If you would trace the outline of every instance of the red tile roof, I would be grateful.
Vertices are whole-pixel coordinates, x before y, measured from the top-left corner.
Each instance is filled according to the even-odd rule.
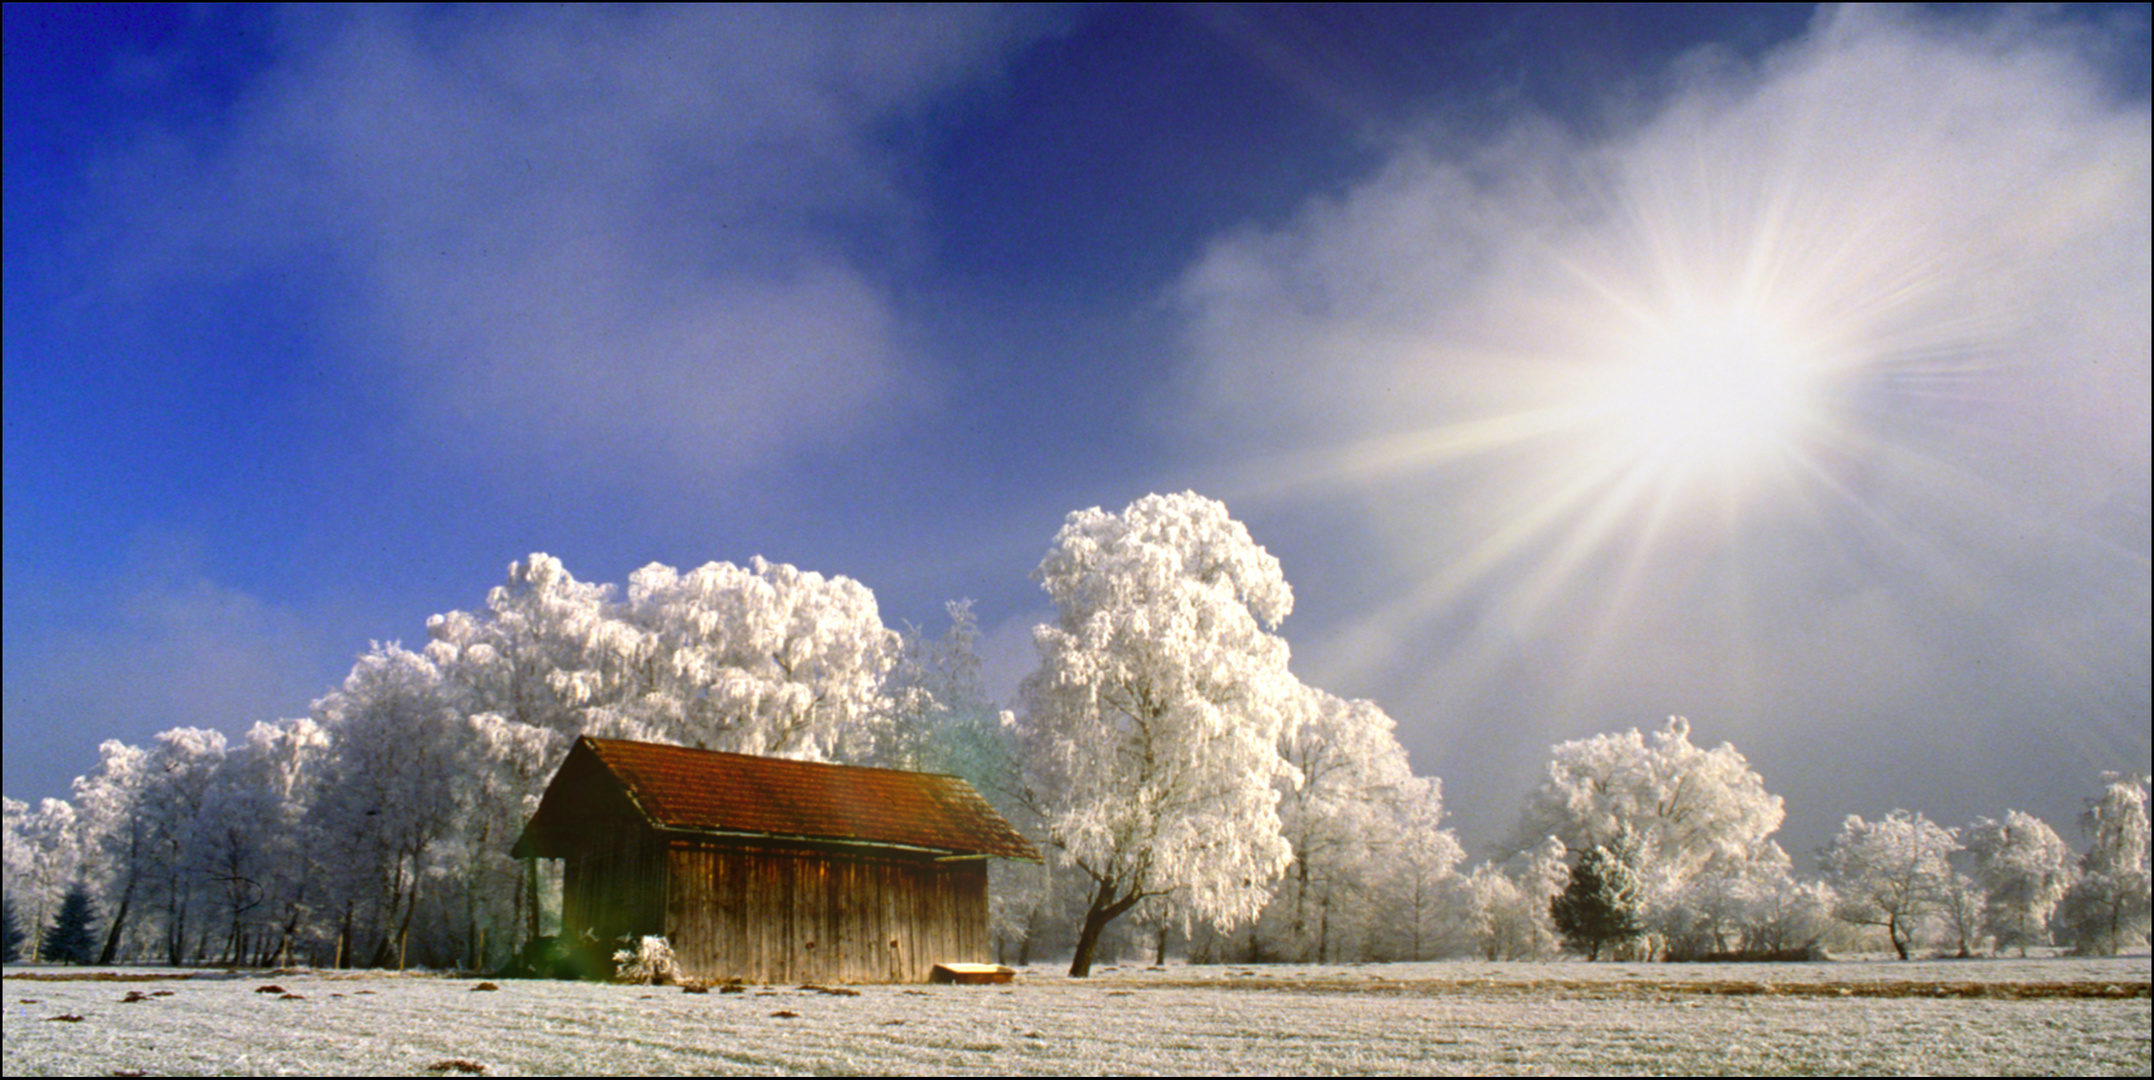
[[[579,741],[619,782],[647,819],[661,829],[805,839],[1039,860],[1039,851],[1004,820],[965,780],[952,776],[741,755],[659,744],[585,737]]]

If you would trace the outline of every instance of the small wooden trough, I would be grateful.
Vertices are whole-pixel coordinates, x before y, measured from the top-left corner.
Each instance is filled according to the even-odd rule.
[[[978,963],[937,963],[930,971],[930,983],[980,984],[998,984],[1009,983],[1015,974],[1014,969],[996,964]]]

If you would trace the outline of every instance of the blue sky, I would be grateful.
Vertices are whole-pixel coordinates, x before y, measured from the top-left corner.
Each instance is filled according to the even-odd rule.
[[[1472,847],[1499,839],[1555,741],[1688,715],[1700,742],[1733,741],[1788,801],[1791,851],[1823,842],[1844,814],[1916,808],[1950,824],[2023,807],[2065,828],[2102,770],[2149,768],[2148,35],[2145,8],[1812,11],[1808,6],[985,8],[911,10],[7,8],[5,17],[5,790],[16,799],[62,794],[102,740],[300,715],[372,640],[422,640],[427,614],[477,606],[511,560],[548,551],[585,581],[758,555],[867,583],[889,621],[938,624],[945,599],[975,598],[999,685],[1021,678],[1045,600],[1027,577],[1068,511],[1190,488],[1221,499],[1283,563],[1298,604],[1284,628],[1305,681],[1383,705]],[[1700,353],[1676,383],[1720,387],[1722,354],[1773,357],[1770,390],[1746,398],[1636,391],[1629,372]]]

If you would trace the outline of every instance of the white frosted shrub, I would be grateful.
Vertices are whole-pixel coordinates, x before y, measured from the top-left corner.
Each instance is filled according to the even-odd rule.
[[[643,985],[668,985],[684,981],[684,975],[668,942],[663,936],[643,936],[636,949],[619,951],[614,954],[616,969],[615,981]]]

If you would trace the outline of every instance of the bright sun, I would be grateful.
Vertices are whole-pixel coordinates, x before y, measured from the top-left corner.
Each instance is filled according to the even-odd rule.
[[[1587,380],[1579,400],[1603,463],[1671,487],[1709,479],[1735,486],[1757,474],[1772,471],[1784,454],[1798,452],[1813,410],[1810,373],[1815,362],[1795,336],[1768,319],[1748,314],[1715,313],[1691,315],[1648,324],[1620,343]]]

